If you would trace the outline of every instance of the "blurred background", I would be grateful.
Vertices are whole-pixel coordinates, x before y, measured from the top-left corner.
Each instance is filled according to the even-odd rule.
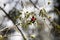
[[[25,40],[23,36],[24,36],[24,34],[27,39],[28,40],[60,40],[60,0],[0,0],[0,10],[1,8],[0,13],[0,36],[1,38],[0,39],[3,40]],[[21,31],[19,32],[16,30],[15,30],[14,26],[17,25],[20,30],[21,28]],[[4,39],[4,36],[6,36],[7,34],[7,37],[5,37],[7,39]],[[7,17],[5,13],[7,13],[8,16]],[[47,14],[48,17],[46,17]],[[50,19],[48,19],[49,16]],[[22,35],[21,33],[22,30]],[[8,33],[7,31],[8,29]],[[54,22],[56,23],[53,23]]]

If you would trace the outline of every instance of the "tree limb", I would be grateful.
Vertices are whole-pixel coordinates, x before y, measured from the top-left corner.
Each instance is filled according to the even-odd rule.
[[[26,40],[26,39],[24,35],[21,30],[22,29],[19,29],[17,25],[15,25],[15,23],[9,15],[9,13],[8,15],[4,9],[0,7],[0,8],[6,15],[14,24],[19,31],[24,39],[25,40]]]
[[[33,0],[29,0],[34,6],[35,8],[40,9],[35,5],[36,3],[35,4],[31,1]]]

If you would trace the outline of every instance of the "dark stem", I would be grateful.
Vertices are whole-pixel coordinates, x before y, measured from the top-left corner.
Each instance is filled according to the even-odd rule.
[[[9,15],[9,13],[8,15],[4,9],[0,7],[1,10],[5,13],[8,18],[12,21],[19,31],[24,39],[25,40],[26,40],[26,39],[24,35],[21,30],[22,29],[19,29],[17,25],[15,25],[15,22],[13,20]]]
[[[34,6],[35,8],[40,9],[31,1],[33,0],[29,0]]]

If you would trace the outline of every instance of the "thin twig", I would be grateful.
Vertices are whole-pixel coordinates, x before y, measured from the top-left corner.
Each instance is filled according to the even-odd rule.
[[[21,4],[22,8],[24,8],[23,3],[21,0]]]
[[[37,4],[38,2],[38,0],[35,0],[37,1],[33,4]]]
[[[49,20],[51,24],[55,26],[55,27],[60,26],[60,25],[59,25],[53,21],[50,20],[50,18],[48,18],[47,11],[46,13],[45,9],[42,10],[44,11],[43,14],[48,20]]]
[[[19,31],[24,39],[25,40],[26,40],[26,39],[24,35],[21,30],[22,29],[19,29],[17,25],[15,25],[15,23],[9,15],[9,13],[8,15],[4,9],[0,7],[0,8],[6,15],[14,24]]]
[[[31,1],[33,0],[29,0],[34,6],[35,8],[40,9]]]
[[[60,12],[56,7],[54,8],[58,14],[59,16],[60,14]]]

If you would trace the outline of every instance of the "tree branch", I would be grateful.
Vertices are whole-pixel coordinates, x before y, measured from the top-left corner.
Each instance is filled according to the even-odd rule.
[[[0,7],[0,8],[6,15],[14,24],[19,31],[24,39],[25,40],[26,40],[25,36],[24,35],[21,30],[22,29],[19,29],[17,25],[15,25],[15,23],[11,17],[10,18],[9,13],[8,15],[4,9]]]
[[[34,6],[35,8],[40,9],[35,5],[36,3],[35,4],[31,1],[33,0],[29,0]]]

